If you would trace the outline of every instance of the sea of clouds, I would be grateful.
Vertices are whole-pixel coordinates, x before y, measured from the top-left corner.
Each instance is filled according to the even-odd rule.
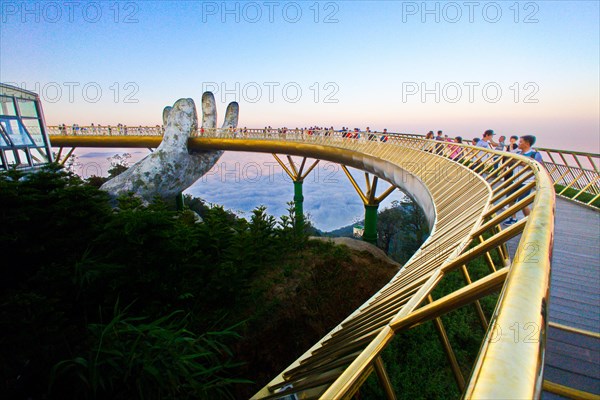
[[[218,204],[242,217],[249,218],[253,209],[262,205],[266,207],[268,213],[277,217],[287,214],[288,202],[294,199],[294,187],[291,179],[271,154],[236,152],[225,152],[212,169],[184,192],[213,204]],[[315,227],[323,231],[331,231],[358,222],[364,218],[364,206],[358,195],[339,165],[328,161],[321,161],[306,178],[303,185],[304,210]],[[127,153],[132,156],[128,159],[130,165],[138,161],[148,154],[148,150],[132,149],[94,149],[82,150],[78,149],[76,153],[77,157],[73,170],[84,178],[94,175],[107,177],[113,155]],[[404,193],[396,190],[380,204],[380,210],[388,207],[392,201],[405,199]],[[365,185],[364,172],[350,168],[351,173],[364,191]],[[379,179],[377,194],[381,194],[390,184]],[[312,165],[314,159],[306,159],[304,172]],[[302,161],[302,157],[293,157],[295,165],[299,167]],[[280,159],[289,167],[289,160],[281,154]]]

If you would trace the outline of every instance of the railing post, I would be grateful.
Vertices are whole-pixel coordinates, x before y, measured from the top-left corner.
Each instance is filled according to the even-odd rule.
[[[392,385],[380,355],[375,360],[374,365],[376,373],[380,383],[380,385],[383,389],[388,400],[396,400],[396,396]]]

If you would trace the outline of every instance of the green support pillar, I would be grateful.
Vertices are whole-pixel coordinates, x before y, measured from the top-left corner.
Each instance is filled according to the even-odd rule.
[[[273,156],[283,169],[293,181],[294,185],[294,196],[296,228],[301,233],[304,229],[303,199],[304,201],[303,192],[303,181],[306,177],[316,166],[320,162],[317,159],[308,169],[303,175],[304,168],[307,158],[304,158],[298,169],[290,155],[287,156],[290,164],[290,169],[285,165],[277,155],[273,153]]]
[[[299,180],[294,180],[294,195],[295,209],[295,213],[297,224],[298,229],[302,229],[304,224],[303,203],[304,198],[303,195],[303,181]]]
[[[377,243],[377,222],[378,208],[378,204],[373,205],[369,205],[365,204],[365,218],[364,227],[363,240],[376,245]]]
[[[369,174],[365,171],[366,187],[366,193],[363,192],[345,165],[341,164],[342,169],[345,173],[364,203],[365,209],[365,220],[364,225],[363,240],[372,244],[377,245],[377,219],[378,207],[382,200],[384,199],[396,189],[396,187],[392,185],[381,195],[377,197],[376,194],[378,179],[375,175],[371,184]]]

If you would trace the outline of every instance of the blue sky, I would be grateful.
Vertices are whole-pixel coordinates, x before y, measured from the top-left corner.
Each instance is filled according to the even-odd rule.
[[[241,126],[283,126],[324,125],[362,127],[420,133],[443,128],[449,135],[475,136],[489,128],[505,134],[537,134],[540,146],[553,147],[562,146],[599,151],[599,1],[443,2],[371,1],[304,2],[102,1],[57,2],[23,1],[2,1],[0,79],[42,92],[48,123],[159,124],[162,108],[185,96],[199,101],[203,89],[212,88],[223,109],[229,101],[238,100],[241,107]]]
[[[505,135],[536,134],[538,146],[600,152],[600,34],[598,1],[496,1],[457,2],[417,1],[90,1],[60,2],[3,0],[0,4],[0,81],[37,91],[42,97],[47,124],[155,125],[161,123],[162,109],[180,98],[193,98],[199,105],[203,90],[213,90],[222,116],[228,102],[240,102],[240,126],[259,127],[346,126],[425,134],[428,130],[442,130],[450,136],[476,137],[488,128]]]

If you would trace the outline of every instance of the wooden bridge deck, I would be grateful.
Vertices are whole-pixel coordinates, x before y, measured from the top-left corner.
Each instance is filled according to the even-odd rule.
[[[551,278],[549,313],[550,322],[598,334],[600,333],[600,212],[579,205],[573,202],[557,197],[555,220],[555,231]],[[547,338],[547,349],[544,371],[544,379],[557,384],[600,396],[600,338],[586,335],[551,326],[549,326]],[[562,399],[563,397],[544,391],[542,399]],[[514,238],[509,244],[509,250],[513,255],[518,238]]]

